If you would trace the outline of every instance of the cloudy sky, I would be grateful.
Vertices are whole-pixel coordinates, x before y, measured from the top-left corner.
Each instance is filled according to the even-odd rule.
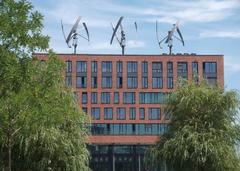
[[[126,54],[153,54],[168,53],[167,46],[160,50],[157,43],[155,31],[155,23],[157,19],[159,23],[159,36],[164,37],[168,31],[177,20],[180,20],[180,29],[185,40],[185,45],[184,47],[176,40],[173,49],[174,53],[220,54],[224,54],[225,74],[225,85],[227,89],[236,89],[240,90],[240,0],[148,0],[58,0],[31,0],[36,10],[40,11],[44,16],[44,33],[51,37],[50,46],[58,53],[72,53],[74,49],[69,49],[65,43],[61,28],[61,20],[63,21],[65,32],[68,33],[78,16],[82,17],[81,21],[87,23],[90,34],[90,43],[80,38],[77,53],[122,53],[116,41],[110,46],[109,42],[111,37],[112,31],[110,23],[116,24],[120,16],[124,16],[123,26],[126,31],[127,39],[127,45]],[[135,20],[138,24],[138,34],[135,33],[134,26]]]

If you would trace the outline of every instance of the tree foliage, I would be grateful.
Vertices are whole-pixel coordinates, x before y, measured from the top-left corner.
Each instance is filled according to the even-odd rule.
[[[39,13],[33,10],[33,6],[28,1],[22,0],[18,1],[10,0],[2,0],[0,12],[0,81],[0,170],[4,169],[11,170],[64,170],[88,170],[88,152],[86,146],[86,140],[88,131],[85,125],[88,121],[87,117],[80,109],[73,95],[72,91],[64,86],[64,80],[62,74],[64,68],[64,64],[58,60],[56,56],[50,51],[49,60],[43,63],[32,58],[32,53],[36,50],[46,50],[49,38],[41,33],[43,27],[42,22],[43,16]]]
[[[225,91],[219,87],[211,87],[203,82],[200,86],[193,83],[183,85],[176,90],[170,97],[166,109],[172,115],[169,132],[161,137],[157,145],[150,149],[147,154],[149,158],[146,158],[146,162],[149,164],[161,161],[166,161],[167,165],[177,171],[229,171],[240,170],[240,162],[237,157],[236,146],[240,139],[240,127],[237,121],[237,114],[239,106],[239,99],[237,91]]]

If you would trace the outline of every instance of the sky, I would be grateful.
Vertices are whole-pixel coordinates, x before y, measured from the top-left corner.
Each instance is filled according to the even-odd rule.
[[[240,91],[240,0],[67,0],[31,0],[35,10],[41,12],[44,16],[44,26],[43,33],[50,36],[50,47],[57,53],[73,53],[73,49],[68,47],[65,42],[61,27],[61,19],[64,26],[65,34],[68,34],[77,18],[81,16],[82,18],[80,22],[86,22],[90,35],[90,43],[84,39],[79,38],[78,42],[77,53],[90,53],[113,54],[117,54],[121,53],[121,49],[115,39],[111,46],[110,41],[112,33],[111,23],[115,26],[120,16],[124,16],[123,23],[123,27],[126,33],[126,54],[157,54],[168,53],[167,45],[163,44],[163,49],[160,49],[157,42],[155,28],[155,23],[158,19],[158,32],[160,38],[164,38],[175,22],[180,21],[179,27],[182,33],[185,43],[185,47],[178,41],[174,39],[173,53],[221,54],[224,55],[224,80],[226,89],[235,89]],[[138,28],[137,34],[133,22],[137,22]],[[78,30],[84,36],[84,31],[80,26]]]

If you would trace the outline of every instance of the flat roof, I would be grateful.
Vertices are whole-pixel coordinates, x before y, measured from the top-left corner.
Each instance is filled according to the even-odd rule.
[[[173,56],[225,56],[222,54],[204,54],[188,53],[175,53],[170,55],[168,54],[163,53],[161,54],[123,54],[125,55],[119,54],[91,54],[79,53],[75,54],[71,53],[55,53],[58,55],[65,55],[80,56],[78,55],[83,56],[168,56],[166,57]],[[34,55],[48,55],[48,53],[34,53]]]

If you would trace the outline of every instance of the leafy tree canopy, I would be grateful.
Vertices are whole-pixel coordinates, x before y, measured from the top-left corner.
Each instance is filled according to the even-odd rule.
[[[239,97],[237,91],[225,91],[220,87],[210,87],[204,82],[200,85],[196,85],[193,83],[185,84],[180,87],[170,96],[169,101],[166,107],[167,112],[172,115],[170,126],[168,133],[162,136],[156,146],[150,149],[146,161],[149,164],[160,161],[166,161],[167,165],[177,171],[232,171],[240,169],[240,162],[237,157],[236,146],[240,139],[240,127],[239,122],[236,122],[239,105]]]

